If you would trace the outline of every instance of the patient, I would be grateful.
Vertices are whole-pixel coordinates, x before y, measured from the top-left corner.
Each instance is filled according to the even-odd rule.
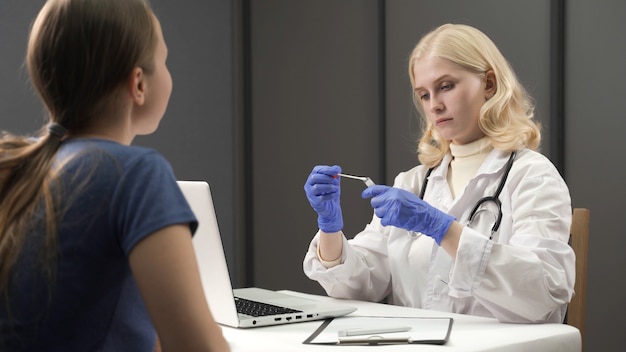
[[[47,109],[49,121],[36,138],[3,134],[0,140],[0,343],[1,351],[155,351],[229,351],[229,347],[211,314],[202,287],[191,239],[198,223],[179,188],[169,163],[154,150],[130,145],[135,136],[154,133],[165,112],[172,88],[172,80],[166,65],[167,49],[159,22],[146,0],[47,0],[32,25],[26,61],[32,83]]]

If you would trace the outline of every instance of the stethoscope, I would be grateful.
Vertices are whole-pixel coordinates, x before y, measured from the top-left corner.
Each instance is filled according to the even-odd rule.
[[[517,153],[513,150],[507,162],[505,171],[501,179],[498,187],[495,193],[491,196],[487,196],[479,199],[470,213],[467,224],[471,224],[480,207],[489,202],[495,203],[498,209],[498,214],[491,230],[490,239],[492,239],[495,232],[499,229],[502,218],[501,201],[499,200],[499,196],[505,184]],[[419,194],[420,199],[423,199],[428,182],[429,177],[434,168],[435,167],[428,169],[424,181]],[[417,234],[413,232],[409,232],[409,237],[413,238],[417,238]]]

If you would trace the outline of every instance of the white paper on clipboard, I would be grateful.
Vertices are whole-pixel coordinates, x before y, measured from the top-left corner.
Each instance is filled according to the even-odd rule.
[[[388,317],[366,316],[347,316],[324,321],[316,331],[302,343],[309,344],[323,344],[327,345],[340,344],[393,344],[402,343],[425,344],[444,344],[448,341],[451,331],[453,318],[425,317]],[[355,329],[378,328],[392,327],[395,326],[410,326],[411,330],[404,332],[352,336],[348,338],[339,338],[339,331]]]

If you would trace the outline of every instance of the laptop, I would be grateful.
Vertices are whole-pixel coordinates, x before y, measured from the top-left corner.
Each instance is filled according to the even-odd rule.
[[[315,300],[297,297],[266,289],[255,287],[239,288],[233,290],[226,261],[213,203],[208,182],[201,181],[177,181],[180,187],[199,222],[198,228],[193,238],[193,244],[197,257],[202,283],[208,303],[215,320],[220,324],[233,327],[244,328],[284,324],[323,319],[341,316],[354,312],[357,308],[337,302],[319,302]]]

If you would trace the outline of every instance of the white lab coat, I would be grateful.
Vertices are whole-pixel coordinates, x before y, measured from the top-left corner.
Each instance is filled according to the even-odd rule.
[[[418,233],[415,239],[409,237],[409,232],[392,226],[384,227],[375,215],[365,229],[349,241],[344,237],[341,264],[328,269],[321,264],[317,255],[318,233],[312,241],[303,262],[305,275],[320,283],[329,296],[378,302],[388,297],[391,304],[498,318],[502,322],[526,323],[531,322],[563,322],[568,301],[572,298],[575,278],[575,255],[568,243],[571,220],[571,202],[568,188],[553,164],[541,154],[530,150],[523,150],[518,153],[500,197],[503,215],[500,227],[491,241],[489,236],[494,222],[487,213],[463,229],[455,261],[429,237]],[[431,173],[424,198],[428,203],[453,216],[465,225],[470,212],[480,198],[493,195],[500,182],[509,154],[493,149],[463,192],[453,199],[446,178],[451,155],[447,155],[439,166]],[[397,176],[393,185],[418,194],[427,169],[420,165]]]

